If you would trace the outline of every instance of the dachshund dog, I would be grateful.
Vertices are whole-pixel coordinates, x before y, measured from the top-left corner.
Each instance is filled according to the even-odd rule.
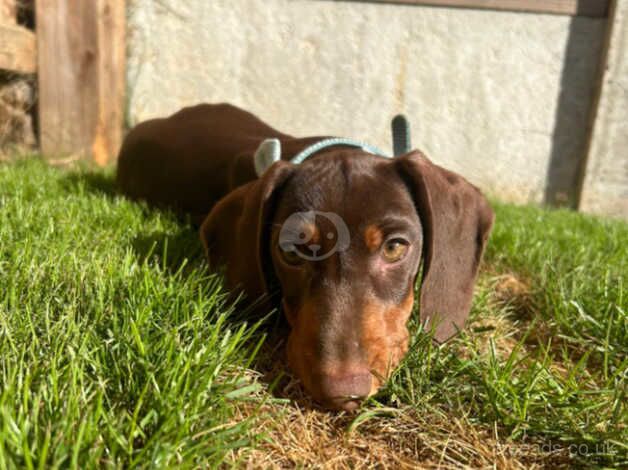
[[[330,409],[354,410],[362,400],[376,392],[407,352],[409,339],[407,325],[415,300],[415,285],[422,264],[419,310],[421,320],[437,342],[444,342],[462,329],[469,312],[478,268],[493,222],[493,211],[480,191],[460,176],[436,165],[416,150],[389,159],[341,142],[320,148],[312,147],[327,137],[294,138],[272,128],[253,115],[229,104],[203,104],[185,108],[170,117],[143,122],[130,131],[119,153],[117,183],[126,196],[186,214],[200,226],[200,236],[212,267],[224,266],[227,287],[244,291],[247,299],[262,308],[281,307],[290,327],[287,348],[288,365],[315,399]],[[257,158],[268,139],[275,139],[283,151],[279,160],[260,170]],[[290,161],[307,147],[314,150],[300,163]]]

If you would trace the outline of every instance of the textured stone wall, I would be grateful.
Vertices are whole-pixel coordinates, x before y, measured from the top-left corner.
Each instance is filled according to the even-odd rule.
[[[23,75],[0,69],[0,161],[4,160],[7,156],[11,157],[16,153],[35,150],[36,140],[34,125],[34,119],[36,107],[36,77],[32,75]],[[34,24],[34,0],[0,0],[0,22],[11,25],[15,23],[33,30]]]
[[[16,149],[20,151],[33,149],[36,142],[33,126],[33,107],[35,102],[34,79],[0,74],[0,153],[14,153]]]
[[[298,135],[329,134],[365,140],[390,150],[389,122],[394,113],[405,112],[413,124],[413,145],[424,150],[434,161],[460,173],[489,192],[504,199],[522,202],[570,201],[585,140],[589,107],[605,26],[603,19],[386,4],[300,0],[187,0],[129,0],[129,124],[176,111],[180,107],[202,101],[213,102],[228,101],[251,110],[279,129]]]

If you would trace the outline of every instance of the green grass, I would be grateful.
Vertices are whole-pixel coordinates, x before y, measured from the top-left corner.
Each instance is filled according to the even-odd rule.
[[[49,169],[36,159],[0,166],[0,468],[95,467],[204,467],[232,461],[233,450],[259,447],[266,438],[258,432],[262,411],[255,412],[255,406],[272,403],[272,396],[257,376],[255,358],[266,327],[243,322],[227,299],[219,278],[206,270],[197,234],[170,215],[147,209],[115,195],[111,172]],[[424,333],[416,332],[412,351],[386,387],[349,428],[354,433],[365,421],[392,419],[377,412],[381,406],[420,414],[441,413],[480,429],[495,430],[512,448],[526,444],[558,446],[571,464],[620,466],[628,464],[628,425],[626,387],[628,368],[628,225],[564,211],[550,211],[495,203],[497,221],[487,252],[468,331],[442,348],[433,347]],[[503,289],[505,276],[516,280],[521,289]],[[255,405],[244,419],[239,407]]]
[[[218,279],[205,270],[196,234],[176,223],[172,217],[145,210],[110,194],[110,176],[63,173],[45,168],[36,161],[0,167],[0,334],[0,467],[46,468],[51,467],[141,464],[163,466],[219,463],[229,448],[252,444],[247,422],[232,423],[232,402],[253,391],[246,372],[256,346],[255,328],[228,322],[230,310]],[[168,259],[173,245],[191,258]]]
[[[575,462],[582,464],[628,465],[628,411],[627,407],[628,341],[628,224],[617,221],[607,221],[564,210],[552,211],[494,203],[497,220],[485,258],[485,271],[474,303],[469,330],[445,348],[432,347],[426,335],[418,335],[412,352],[380,398],[389,401],[393,398],[416,407],[430,405],[465,413],[472,422],[497,423],[511,440],[529,440],[540,446],[555,445],[566,449]],[[504,274],[513,275],[526,287],[525,292],[495,300],[494,292]],[[504,332],[482,325],[488,319],[489,323],[510,325],[512,345],[501,355],[494,344]]]

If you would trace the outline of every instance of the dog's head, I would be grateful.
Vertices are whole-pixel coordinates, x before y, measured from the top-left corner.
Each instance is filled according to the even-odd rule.
[[[420,300],[420,317],[439,343],[445,341],[462,328],[469,312],[477,270],[493,219],[493,212],[480,192],[460,176],[434,165],[417,150],[390,160],[353,150],[335,150],[316,156],[297,166],[281,161],[274,164],[260,178],[233,191],[216,205],[203,224],[201,233],[211,264],[226,264],[227,284],[241,287],[250,298],[266,297],[276,289],[291,330],[287,347],[289,365],[313,397],[330,408],[354,409],[364,397],[376,392],[407,351],[409,335],[406,325],[413,309],[416,278],[423,260]]]

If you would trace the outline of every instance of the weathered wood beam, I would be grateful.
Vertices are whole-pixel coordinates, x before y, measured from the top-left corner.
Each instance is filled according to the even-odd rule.
[[[77,2],[72,0],[37,0],[36,5],[37,37],[39,50],[38,61],[40,140],[42,152],[47,158],[71,155],[92,160],[102,166],[114,160],[121,141],[124,111],[125,69],[125,0],[94,0]]]
[[[347,0],[350,1],[366,1],[380,3],[391,3],[421,5],[431,6],[454,7],[486,9],[540,13],[558,14],[576,16],[603,17],[607,16],[608,10],[609,0]]]
[[[628,48],[628,0],[613,0],[608,21],[604,52],[601,57],[596,94],[590,117],[589,140],[580,171],[580,180],[579,209],[583,211],[628,219]]]

